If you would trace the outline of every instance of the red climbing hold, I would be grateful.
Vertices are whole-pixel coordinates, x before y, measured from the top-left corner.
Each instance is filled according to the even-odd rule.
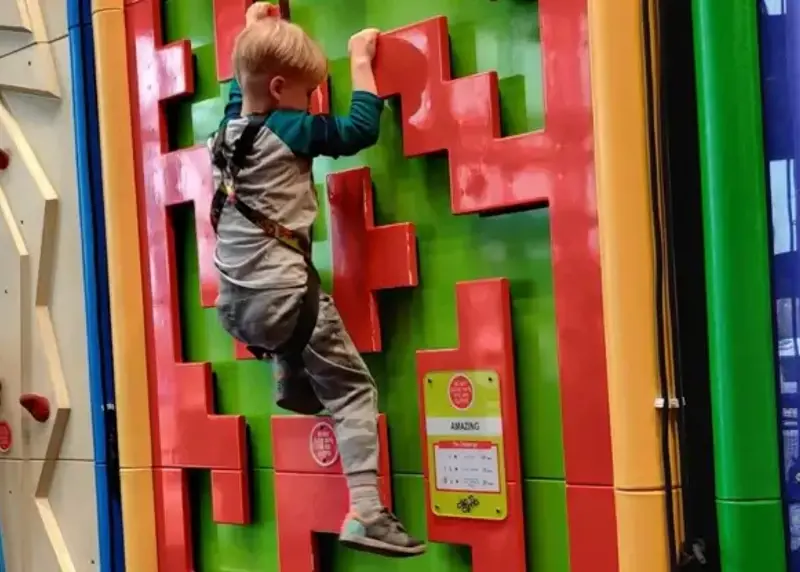
[[[22,394],[19,401],[23,408],[27,410],[36,421],[43,423],[49,419],[50,413],[50,404],[48,399],[43,396],[36,394]]]
[[[7,421],[0,421],[0,453],[5,454],[9,452],[11,448],[13,442],[12,433],[12,429],[10,425]]]
[[[10,163],[10,156],[8,151],[4,149],[0,149],[0,171],[3,171],[7,169]]]

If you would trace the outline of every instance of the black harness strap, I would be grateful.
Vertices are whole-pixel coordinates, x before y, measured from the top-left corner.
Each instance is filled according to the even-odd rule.
[[[310,242],[293,230],[287,228],[254,209],[238,198],[235,192],[235,180],[252,150],[255,140],[263,127],[266,117],[262,116],[251,116],[241,135],[235,143],[229,159],[226,153],[225,135],[227,124],[220,129],[214,141],[212,149],[212,161],[222,174],[221,180],[212,200],[210,216],[213,229],[216,234],[225,204],[230,204],[248,221],[263,230],[268,237],[275,239],[285,246],[303,255],[307,265],[306,291],[303,298],[295,327],[289,339],[279,347],[273,349],[248,346],[248,350],[258,359],[268,359],[272,353],[283,355],[290,360],[300,360],[302,352],[308,344],[317,322],[319,307],[320,277],[312,262]]]

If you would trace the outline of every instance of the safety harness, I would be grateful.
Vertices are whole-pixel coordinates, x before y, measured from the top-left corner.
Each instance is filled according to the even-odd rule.
[[[225,205],[231,205],[246,219],[252,224],[260,228],[269,237],[276,240],[284,246],[301,254],[307,263],[306,291],[303,297],[295,327],[289,339],[278,348],[265,348],[254,346],[247,346],[248,350],[258,359],[270,359],[274,353],[290,359],[298,359],[309,342],[317,322],[319,307],[320,277],[312,262],[310,241],[298,233],[287,228],[246,204],[236,193],[236,179],[252,150],[255,141],[266,121],[266,116],[251,116],[241,135],[234,144],[232,151],[226,143],[227,122],[219,129],[212,146],[212,162],[220,170],[221,178],[212,200],[210,218],[215,234]]]

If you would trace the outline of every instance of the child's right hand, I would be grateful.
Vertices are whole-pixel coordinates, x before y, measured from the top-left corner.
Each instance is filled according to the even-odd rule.
[[[356,60],[361,59],[372,61],[375,56],[377,40],[380,31],[375,28],[367,28],[353,35],[350,39],[348,45],[348,50],[352,59]]]
[[[257,1],[248,8],[246,12],[246,24],[247,26],[264,19],[275,17],[280,17],[280,9],[278,6],[265,2]]]

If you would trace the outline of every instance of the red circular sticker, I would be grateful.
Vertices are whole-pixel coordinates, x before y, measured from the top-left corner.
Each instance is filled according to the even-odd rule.
[[[471,380],[465,375],[459,374],[452,377],[449,383],[448,390],[450,402],[453,407],[460,410],[464,410],[468,409],[472,406],[474,399],[474,388]]]
[[[7,453],[10,451],[12,443],[12,432],[11,427],[9,423],[5,421],[0,421],[0,453]]]
[[[339,454],[335,433],[333,428],[328,422],[320,422],[313,427],[310,433],[309,444],[312,457],[317,464],[322,467],[328,467],[334,464],[338,460]]]

